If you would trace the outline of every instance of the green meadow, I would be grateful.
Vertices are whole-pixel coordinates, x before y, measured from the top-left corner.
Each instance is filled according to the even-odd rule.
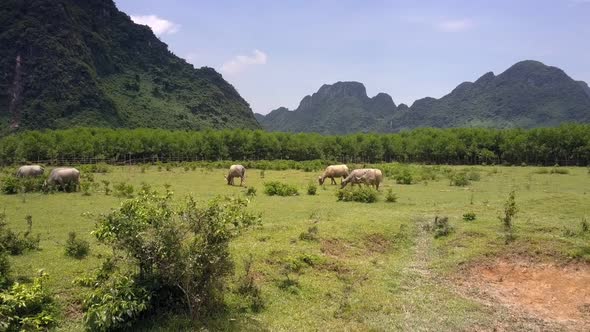
[[[307,188],[322,172],[282,171],[248,169],[244,187],[228,186],[224,179],[225,169],[139,166],[109,167],[108,173],[94,173],[89,193],[24,193],[0,196],[0,210],[5,212],[9,228],[25,232],[27,215],[32,216],[34,234],[40,234],[40,250],[10,257],[12,277],[25,282],[44,270],[49,276],[47,287],[57,300],[59,311],[57,330],[76,331],[83,329],[81,304],[87,291],[72,281],[95,271],[111,249],[98,244],[92,233],[98,216],[115,208],[125,199],[105,194],[102,181],[131,184],[137,193],[143,182],[162,192],[168,188],[179,202],[188,194],[203,203],[217,196],[245,196],[247,186],[256,188],[256,195],[250,198],[249,210],[261,214],[262,226],[246,230],[230,244],[235,267],[234,277],[228,279],[223,309],[194,323],[183,312],[163,314],[135,325],[137,330],[155,331],[194,330],[311,331],[315,330],[352,331],[438,331],[491,330],[499,326],[506,330],[575,329],[577,325],[571,325],[509,306],[466,285],[472,267],[491,263],[499,259],[513,259],[542,264],[588,264],[590,260],[590,233],[583,226],[590,218],[590,173],[587,168],[575,167],[544,168],[534,167],[399,165],[415,176],[410,184],[398,184],[392,175],[386,177],[375,203],[341,202],[335,198],[339,185],[318,186],[316,195],[307,195]],[[64,255],[68,234],[73,231],[91,244],[89,255],[81,260]],[[500,217],[504,215],[504,205],[513,190],[518,211],[513,220],[513,239],[508,241]],[[263,183],[278,180],[298,187],[299,196],[265,196]],[[238,284],[247,274],[260,290],[259,305],[255,307],[237,291]],[[452,186],[448,174],[462,171],[476,174],[468,185]],[[433,220],[448,217],[449,235],[435,237]],[[397,202],[387,202],[385,198],[389,190],[396,194]],[[466,213],[475,214],[475,220],[463,220]],[[588,314],[575,323],[588,322]],[[250,269],[246,272],[245,265],[249,260]]]

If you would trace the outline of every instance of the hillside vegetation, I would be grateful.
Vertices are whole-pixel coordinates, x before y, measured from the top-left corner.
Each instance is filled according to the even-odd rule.
[[[8,0],[0,2],[0,117],[0,134],[17,129],[66,128],[77,126],[123,127],[130,128],[145,127],[177,129],[230,128],[259,128],[248,103],[212,68],[195,68],[169,51],[166,44],[160,41],[148,27],[135,24],[126,14],[119,11],[112,0],[33,0],[29,1]]]
[[[404,104],[397,106],[389,95],[381,93],[370,99],[363,85],[357,82],[342,82],[322,86],[318,92],[304,98],[297,109],[291,111],[283,107],[273,111],[265,116],[257,114],[258,121],[268,130],[290,132],[316,132],[324,134],[337,134],[363,132],[394,132],[421,127],[447,128],[452,127],[530,128],[555,126],[565,122],[590,122],[590,90],[585,82],[575,81],[559,68],[548,66],[536,61],[521,61],[497,76],[490,72],[484,75],[474,82],[465,82],[456,87],[452,92],[439,99],[428,97],[415,101],[411,107]]]

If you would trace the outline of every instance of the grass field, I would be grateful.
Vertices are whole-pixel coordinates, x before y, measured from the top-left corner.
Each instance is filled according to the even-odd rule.
[[[446,177],[410,185],[400,185],[390,178],[385,179],[378,202],[370,204],[336,201],[336,186],[326,184],[313,196],[306,195],[306,188],[320,174],[300,171],[266,171],[262,179],[259,170],[248,170],[246,184],[257,189],[249,208],[262,214],[263,226],[247,231],[232,243],[232,253],[236,264],[235,277],[229,281],[225,311],[200,323],[192,323],[181,314],[166,316],[142,323],[138,328],[149,331],[188,330],[204,327],[210,330],[264,330],[283,331],[306,330],[406,330],[419,331],[506,330],[579,329],[590,322],[590,301],[577,314],[561,320],[526,307],[509,305],[471,277],[473,269],[500,260],[528,265],[575,266],[585,272],[590,261],[590,232],[582,232],[582,221],[590,218],[590,174],[586,168],[563,168],[568,174],[540,174],[539,167],[470,167],[482,177],[465,187],[450,186]],[[5,210],[11,229],[22,230],[26,229],[25,216],[29,214],[33,217],[33,232],[41,235],[41,250],[11,257],[13,276],[32,277],[42,268],[50,275],[49,286],[58,299],[62,313],[58,330],[75,331],[82,329],[80,304],[84,291],[71,283],[74,279],[94,270],[108,250],[98,245],[91,234],[97,216],[117,206],[122,199],[105,193],[100,188],[92,190],[90,196],[75,193],[0,195],[0,210]],[[138,167],[113,167],[109,173],[94,175],[95,181],[128,182],[138,189],[143,182],[163,191],[167,183],[178,200],[191,193],[201,202],[219,195],[244,195],[245,188],[226,185],[221,169],[199,169],[186,171],[181,168],[159,171],[154,165],[144,172]],[[235,291],[237,280],[244,275],[244,261],[251,256],[253,260],[251,272],[261,289],[264,308],[254,312]],[[499,217],[503,213],[504,203],[513,189],[519,211],[514,221],[516,239],[507,245]],[[76,231],[79,237],[91,241],[91,253],[86,259],[78,260],[64,256],[64,246],[69,231]],[[263,194],[263,182],[274,180],[290,183],[298,187],[301,195],[290,197],[269,197]],[[435,238],[425,225],[430,225],[436,216],[448,217],[453,230],[448,236]],[[390,188],[399,198],[395,203],[385,202],[385,194]],[[463,215],[468,212],[476,213],[475,221],[463,221]],[[297,266],[286,274],[285,266]],[[308,239],[302,239],[301,233],[309,233]],[[308,230],[316,226],[317,234]]]

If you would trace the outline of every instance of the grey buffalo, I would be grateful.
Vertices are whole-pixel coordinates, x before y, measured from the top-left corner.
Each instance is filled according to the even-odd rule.
[[[245,174],[246,170],[244,166],[240,165],[231,165],[227,176],[225,177],[228,185],[234,185],[234,178],[238,177],[241,179],[240,184],[241,187],[243,183],[245,178]]]
[[[323,184],[326,178],[330,178],[331,180],[331,184],[336,184],[335,178],[344,178],[348,176],[349,174],[349,170],[347,166],[345,165],[329,165],[325,170],[322,176],[318,177],[318,181],[320,185],[324,185]]]
[[[52,170],[48,178],[45,182],[46,185],[53,186],[59,186],[61,189],[66,190],[72,186],[76,189],[79,184],[80,180],[80,172],[75,168],[64,167],[60,167]]]
[[[381,170],[377,169],[356,169],[351,172],[342,182],[341,188],[345,188],[348,183],[350,183],[352,187],[355,183],[359,185],[362,183],[369,186],[374,186],[378,191],[380,183],[383,181],[383,176]]]
[[[17,177],[37,177],[43,175],[44,171],[44,167],[37,165],[24,165],[26,166],[21,166],[18,170],[16,174]]]

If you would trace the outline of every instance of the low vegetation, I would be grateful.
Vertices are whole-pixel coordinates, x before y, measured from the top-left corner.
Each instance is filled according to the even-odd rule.
[[[272,181],[264,183],[264,187],[265,187],[264,191],[266,195],[271,196],[294,196],[299,195],[298,189],[295,186],[277,181]]]
[[[351,202],[373,203],[377,201],[378,197],[378,192],[374,189],[369,187],[363,186],[362,187],[358,187],[351,189],[341,189],[336,192],[337,199],[338,201]]]

